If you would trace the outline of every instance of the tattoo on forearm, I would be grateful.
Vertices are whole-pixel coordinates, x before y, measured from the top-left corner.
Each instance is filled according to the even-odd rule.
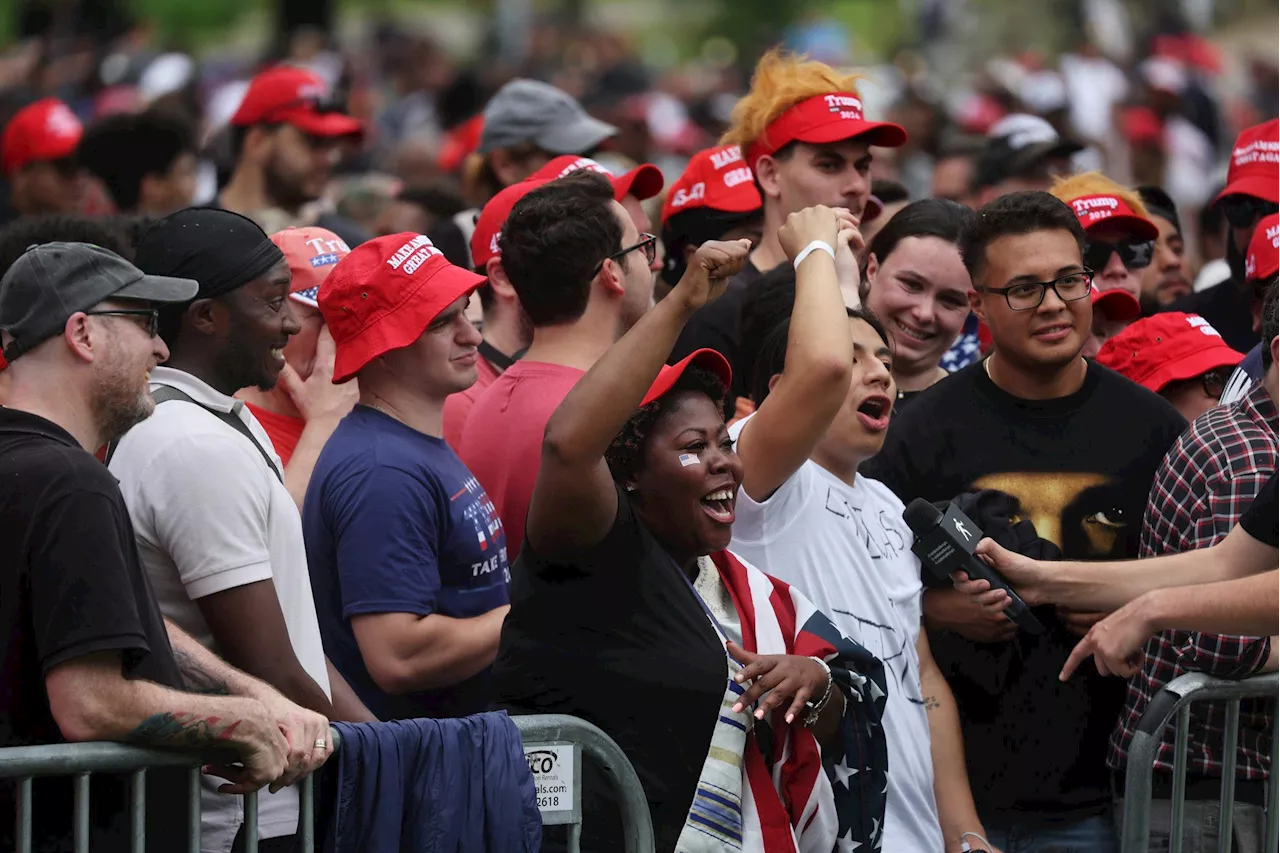
[[[216,716],[200,716],[189,712],[180,711],[157,713],[144,720],[124,739],[132,743],[199,747],[219,745],[229,740],[240,724],[240,720],[234,720]]]
[[[185,652],[175,649],[173,653],[187,688],[189,692],[211,695],[230,695],[230,691],[226,681],[216,677],[203,668],[193,656]]]
[[[924,703],[927,711],[931,711],[942,707],[940,702],[935,696],[926,696],[924,699]]]

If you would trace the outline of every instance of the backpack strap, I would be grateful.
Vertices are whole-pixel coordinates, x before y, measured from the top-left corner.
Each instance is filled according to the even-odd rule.
[[[167,385],[160,385],[152,394],[157,405],[171,401],[182,401],[195,404],[237,431],[247,439],[259,452],[274,476],[283,484],[283,477],[268,453],[256,439],[249,428],[238,416],[237,411],[242,404],[239,400],[232,412],[224,412],[197,402],[184,392]],[[118,441],[108,444],[105,462],[109,464],[118,446]]]

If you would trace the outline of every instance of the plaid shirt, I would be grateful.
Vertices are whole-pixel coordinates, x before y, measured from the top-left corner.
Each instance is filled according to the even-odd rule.
[[[1156,477],[1143,525],[1140,557],[1206,548],[1224,538],[1277,467],[1277,408],[1260,381],[1240,401],[1211,410],[1196,420],[1169,451]],[[1129,681],[1126,706],[1111,737],[1108,764],[1114,769],[1124,769],[1128,744],[1151,698],[1176,677],[1193,670],[1224,678],[1244,678],[1257,671],[1270,654],[1270,639],[1217,635],[1183,631],[1165,631],[1147,644],[1142,670]],[[1221,777],[1223,768],[1222,741],[1225,723],[1225,704],[1216,702],[1191,704],[1187,759],[1189,776]],[[1245,700],[1241,708],[1237,771],[1243,779],[1266,779],[1269,775],[1269,741],[1276,700]],[[1168,725],[1154,761],[1157,772],[1173,773],[1175,725]]]

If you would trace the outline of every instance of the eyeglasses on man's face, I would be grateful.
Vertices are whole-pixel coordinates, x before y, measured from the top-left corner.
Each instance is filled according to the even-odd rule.
[[[1093,270],[1085,269],[1061,276],[1054,280],[1043,282],[1026,282],[1002,288],[995,288],[978,286],[974,289],[980,292],[1003,295],[1009,307],[1015,311],[1027,311],[1036,309],[1041,305],[1048,290],[1052,289],[1063,303],[1073,302],[1089,297],[1092,291]]]
[[[101,309],[103,310],[85,311],[86,316],[125,316],[141,318],[146,317],[144,327],[151,338],[158,336],[160,313],[158,309]]]
[[[608,256],[606,260],[618,260],[633,251],[642,250],[646,260],[646,266],[651,267],[656,258],[656,250],[657,236],[649,233],[641,233],[639,242],[624,248]],[[603,267],[604,260],[594,268],[591,278],[597,276]]]

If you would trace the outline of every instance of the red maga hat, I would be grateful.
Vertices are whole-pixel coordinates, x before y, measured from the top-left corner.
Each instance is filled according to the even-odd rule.
[[[492,257],[500,257],[499,241],[507,219],[516,203],[531,191],[545,185],[548,181],[531,178],[507,187],[502,190],[485,204],[476,221],[470,244],[473,266],[477,269],[483,268]]]
[[[83,135],[83,125],[66,104],[55,98],[46,98],[30,104],[17,112],[8,122],[0,139],[0,167],[6,175],[13,174],[31,163],[61,160],[74,154]]]
[[[682,375],[691,365],[709,370],[719,378],[727,389],[731,383],[732,370],[724,356],[714,349],[703,348],[695,351],[685,358],[673,365],[664,365],[641,402],[642,407],[659,399],[671,390]]]
[[[1116,371],[1153,392],[1158,392],[1171,383],[1195,378],[1214,368],[1237,366],[1245,355],[1228,346],[1217,331],[1202,316],[1177,312],[1164,312],[1139,320],[1103,344],[1097,358],[1099,363]]]
[[[614,188],[615,199],[619,201],[629,194],[640,200],[651,198],[660,193],[664,185],[664,179],[660,170],[652,164],[641,164],[620,176],[616,176],[601,164],[591,158],[573,155],[563,155],[553,159],[542,168],[529,177],[534,180],[549,181],[563,177],[576,171],[585,170],[601,173],[609,179]]]
[[[1250,242],[1245,261],[1245,281],[1267,280],[1275,276],[1280,268],[1280,214],[1271,214],[1259,221]]]
[[[754,181],[753,172],[745,163],[740,146],[726,145],[700,151],[691,158],[684,172],[670,189],[662,211],[661,220],[664,224],[670,217],[685,210],[702,209],[731,213],[745,213],[760,209],[762,202]]]
[[[327,107],[325,103],[329,95],[328,87],[319,76],[308,70],[292,66],[280,65],[264,71],[253,78],[239,108],[230,121],[233,126],[242,127],[263,124],[289,124],[312,136],[327,137],[358,136],[364,133],[363,123],[339,110]]]
[[[1247,128],[1239,134],[1234,146],[1225,189],[1214,199],[1214,205],[1230,195],[1247,195],[1273,203],[1280,202],[1280,127],[1280,120],[1273,119],[1263,123]]]

